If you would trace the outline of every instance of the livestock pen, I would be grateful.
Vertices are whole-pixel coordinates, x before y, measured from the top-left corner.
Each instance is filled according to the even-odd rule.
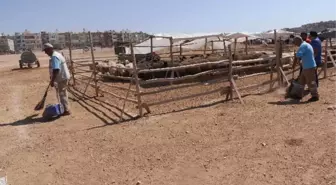
[[[117,56],[102,58],[95,57],[95,52],[91,50],[91,59],[71,59],[71,40],[70,43],[70,59],[69,64],[71,67],[73,89],[76,89],[76,96],[84,100],[92,101],[89,98],[94,98],[97,105],[103,106],[107,101],[109,106],[113,106],[119,111],[113,113],[118,119],[116,122],[124,120],[137,118],[149,113],[156,114],[178,111],[212,104],[237,99],[242,103],[244,103],[243,97],[251,94],[261,94],[273,91],[277,88],[288,85],[292,79],[296,78],[295,74],[299,69],[291,69],[293,60],[294,52],[283,52],[283,42],[277,38],[272,53],[258,58],[246,59],[233,58],[232,45],[224,45],[223,40],[219,40],[223,45],[220,58],[209,58],[210,55],[201,56],[196,62],[187,63],[175,59],[181,55],[180,51],[174,53],[173,44],[164,47],[169,48],[168,61],[175,65],[165,66],[147,66],[148,68],[141,66],[141,61],[137,61],[134,50],[139,46],[130,43],[129,48],[132,57],[130,60],[133,68],[129,68],[114,66],[101,66],[101,63],[106,60],[114,61],[119,60]],[[325,50],[325,55],[324,59],[330,59],[329,63],[333,63],[333,51],[329,50]],[[119,70],[122,71],[129,70],[128,76],[116,75],[114,72]],[[208,52],[215,53],[211,50],[203,49],[203,54]],[[145,48],[144,45],[138,48]],[[326,70],[326,66],[321,72]]]
[[[206,58],[202,58],[198,63],[146,69],[142,68],[138,68],[138,63],[135,56],[134,50],[137,46],[130,44],[129,50],[131,51],[133,68],[129,76],[118,76],[108,73],[102,74],[103,68],[99,68],[98,63],[106,59],[117,60],[115,55],[108,58],[96,58],[93,50],[91,50],[91,59],[83,59],[77,60],[71,58],[71,46],[70,49],[70,59],[69,64],[71,67],[73,89],[76,89],[75,95],[85,101],[91,101],[90,98],[94,98],[97,105],[103,106],[107,101],[110,106],[114,106],[118,113],[114,112],[115,116],[119,118],[116,122],[124,120],[137,118],[149,113],[156,114],[183,110],[194,107],[197,107],[224,101],[238,99],[242,104],[244,95],[266,93],[284,85],[288,85],[294,77],[294,73],[300,69],[290,70],[293,59],[294,52],[287,53],[283,53],[281,47],[282,42],[277,40],[274,48],[275,54],[260,58],[244,60],[233,60],[231,44],[227,46],[227,55],[220,60],[211,61]],[[113,68],[117,70],[126,70],[112,65],[107,68]],[[146,77],[146,73],[150,75],[150,78]],[[170,56],[174,57],[171,51]],[[165,75],[156,75],[160,73]]]

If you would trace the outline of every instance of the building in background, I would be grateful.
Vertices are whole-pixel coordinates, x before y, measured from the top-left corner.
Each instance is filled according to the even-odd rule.
[[[15,51],[15,47],[14,42],[11,38],[10,40],[7,36],[0,36],[0,54],[14,53]]]
[[[53,45],[55,49],[64,49],[66,46],[66,33],[59,33],[57,29],[56,32],[48,32],[42,31],[41,34],[41,38],[42,44],[47,43],[49,43]]]
[[[29,50],[41,50],[42,48],[42,44],[41,33],[32,33],[26,30],[22,33],[15,33],[15,37],[14,41],[16,50],[22,51]]]
[[[15,51],[36,50],[41,50],[44,43],[50,43],[57,49],[63,49],[67,47],[69,40],[68,33],[62,33],[57,30],[54,32],[50,32],[42,31],[38,33],[32,33],[26,30],[22,33],[16,33],[11,37],[14,41]],[[127,42],[134,42],[138,43],[142,41],[148,37],[148,34],[141,32],[132,32],[128,30],[124,30],[119,32],[112,30],[108,31],[100,32],[91,32],[93,44],[94,47],[114,47],[114,43]],[[71,37],[72,43],[72,48],[82,49],[90,46],[89,37],[88,33],[84,28],[82,32],[74,32]]]
[[[89,46],[89,35],[85,32],[78,32],[76,33],[72,33],[71,37],[72,45],[73,48],[80,48],[82,49],[88,46]]]

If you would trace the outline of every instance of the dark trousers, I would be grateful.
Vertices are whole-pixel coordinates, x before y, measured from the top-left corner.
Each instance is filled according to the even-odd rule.
[[[315,70],[315,77],[317,86],[318,88],[319,84],[318,74],[317,70],[319,66],[317,66]],[[303,69],[301,64],[300,68],[299,77],[297,78],[299,78],[301,74]]]

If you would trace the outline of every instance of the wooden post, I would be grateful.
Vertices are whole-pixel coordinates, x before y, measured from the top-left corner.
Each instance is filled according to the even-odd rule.
[[[203,54],[205,55],[206,54],[207,46],[207,38],[205,38],[204,50]]]
[[[275,53],[277,49],[276,48],[277,34],[276,29],[274,29],[274,39],[275,49]]]
[[[74,70],[74,66],[72,58],[72,35],[69,31],[68,35],[69,39],[69,47],[68,45],[69,49],[70,64],[71,70],[72,75],[71,73],[72,76],[73,82],[74,87],[76,84]]]
[[[126,104],[126,100],[124,100],[123,105],[123,106],[120,117],[120,121],[123,121],[123,116]],[[127,91],[125,99],[127,99],[130,93],[130,90],[133,82],[131,79],[129,86],[128,91]],[[134,76],[135,75],[131,76],[134,77]]]
[[[324,79],[327,78],[327,72],[328,58],[328,40],[325,40],[325,58],[323,67],[324,73]]]
[[[224,53],[224,55],[227,55],[227,52],[225,40],[223,39]]]
[[[134,51],[133,45],[131,42],[131,52],[133,59],[133,68],[134,72],[133,72],[136,88],[137,98],[138,102],[139,116],[141,117],[143,116],[142,105],[140,90],[140,85],[138,76],[138,72],[137,68],[136,59]]]
[[[229,95],[230,100],[234,99],[233,98],[233,87],[231,82],[232,78],[232,72],[233,74],[232,67],[232,62],[233,62],[231,49],[231,45],[228,46],[229,62],[229,69],[228,78],[230,83],[230,87],[228,95]],[[228,101],[228,97],[227,95],[227,99]]]
[[[228,46],[229,58],[229,70],[228,79],[230,83],[229,91],[226,97],[226,100],[228,100],[230,96],[230,100],[234,99],[233,98],[233,90],[235,91],[241,103],[244,104],[244,103],[241,96],[239,92],[236,84],[234,79],[233,78],[233,71],[232,64],[233,62],[231,49],[231,45]]]
[[[331,49],[333,47],[332,44],[332,38],[329,38],[330,45]]]
[[[278,39],[279,45],[279,56],[278,58],[280,66],[279,68],[281,73],[281,78],[280,78],[282,86],[284,83],[283,79],[287,77],[282,75],[283,74],[282,71],[283,67],[283,63],[281,59],[282,59],[283,48],[282,45],[281,36],[279,40]]]
[[[235,38],[234,41],[234,56],[236,57],[237,43],[237,38]]]
[[[248,54],[248,37],[245,37],[246,41],[245,42],[245,52],[247,56]]]
[[[93,75],[95,86],[95,91],[97,97],[98,95],[98,89],[97,82],[96,73],[97,75],[96,64],[94,54],[92,39],[92,36],[90,31],[87,33],[89,34],[89,38],[91,53],[92,60],[93,66]]]
[[[211,49],[213,51],[211,51],[213,55],[214,51],[214,43],[215,42],[211,41]]]
[[[183,53],[182,48],[182,42],[179,47],[180,56],[182,56],[182,51]]]
[[[274,73],[274,65],[272,61],[271,60],[271,65],[270,70],[271,74],[270,72],[270,81],[274,80],[273,79]],[[273,84],[273,82],[270,83],[270,87],[269,91],[271,91],[273,87],[274,82]]]
[[[153,52],[153,36],[150,36],[150,49],[152,55]]]
[[[279,44],[281,44],[277,41],[275,42],[276,54],[276,62],[277,78],[279,87],[281,87],[282,84],[281,83],[282,73],[281,75],[280,67],[281,63],[280,65],[280,49]]]
[[[170,42],[170,57],[172,65],[173,65],[174,61],[173,60],[173,38],[171,37],[169,38]]]
[[[171,37],[169,38],[170,42],[170,57],[172,66],[174,66],[174,62],[173,59],[174,61],[173,56],[173,38]],[[174,76],[174,72],[176,71],[172,70],[171,73],[172,79]],[[170,84],[172,85],[172,81]]]

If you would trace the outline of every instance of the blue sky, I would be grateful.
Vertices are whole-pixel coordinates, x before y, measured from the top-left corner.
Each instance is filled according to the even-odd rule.
[[[293,27],[312,22],[331,20],[336,20],[336,0],[246,0],[184,0],[114,0],[58,0],[54,1],[42,0],[0,0],[0,32],[8,33],[21,32],[27,29],[35,32],[43,30],[49,31],[53,31],[57,29],[61,31],[80,31],[84,28],[93,31],[100,30],[100,31],[113,29],[116,30],[128,29],[134,31],[143,31],[153,33],[183,33],[206,32],[221,32],[242,31],[253,32],[286,27]]]

